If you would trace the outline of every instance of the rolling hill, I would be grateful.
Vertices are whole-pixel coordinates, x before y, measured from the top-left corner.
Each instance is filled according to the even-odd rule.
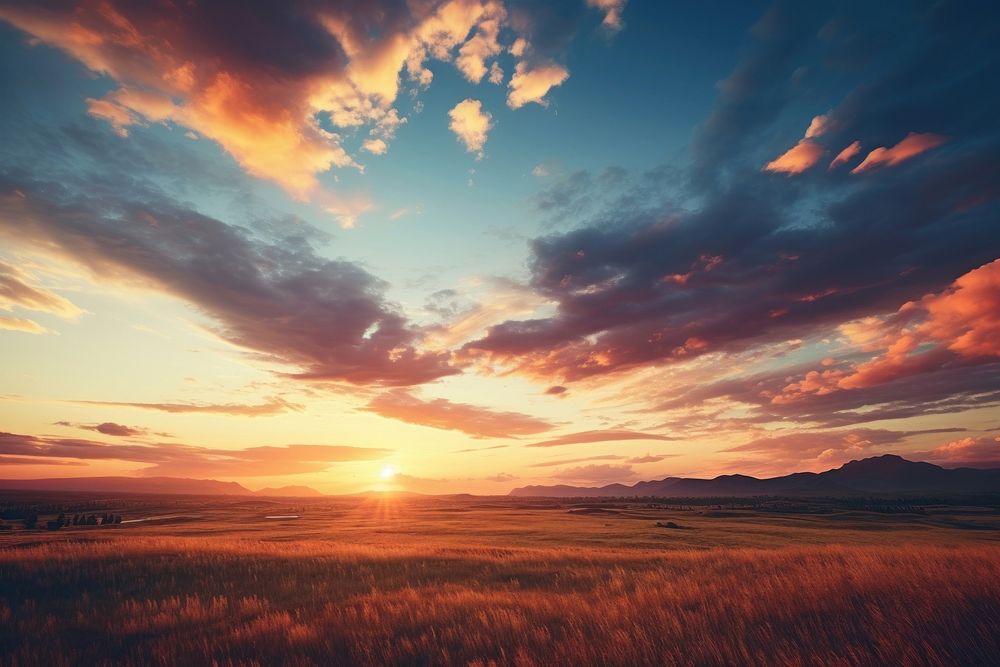
[[[513,496],[577,497],[609,497],[634,496],[689,497],[777,495],[829,495],[943,493],[1000,493],[1000,469],[946,468],[924,462],[914,462],[895,455],[884,455],[850,462],[838,468],[819,473],[804,472],[764,479],[743,475],[724,475],[709,479],[670,477],[660,480],[638,482],[632,485],[614,484],[598,487],[581,487],[565,485],[519,487],[509,493]]]

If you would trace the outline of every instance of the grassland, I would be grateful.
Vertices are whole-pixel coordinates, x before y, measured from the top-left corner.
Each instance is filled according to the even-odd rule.
[[[392,498],[293,501],[152,499],[107,500],[110,509],[132,517],[174,517],[105,528],[13,532],[0,536],[0,662],[13,665],[279,664],[576,665],[987,665],[1000,663],[1000,517],[992,508],[934,507],[922,514],[840,511],[817,514],[766,513],[728,508],[654,509],[639,503],[522,503],[504,500]],[[300,519],[265,519],[277,515],[298,515]]]

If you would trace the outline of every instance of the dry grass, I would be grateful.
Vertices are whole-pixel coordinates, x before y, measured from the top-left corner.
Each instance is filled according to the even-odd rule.
[[[1000,656],[1000,547],[992,545],[938,546],[794,546],[767,550],[738,548],[662,552],[566,546],[548,547],[364,546],[305,540],[279,543],[233,538],[132,537],[120,535],[87,542],[52,542],[0,550],[0,662],[13,665],[282,664],[587,665],[878,665],[999,664]]]

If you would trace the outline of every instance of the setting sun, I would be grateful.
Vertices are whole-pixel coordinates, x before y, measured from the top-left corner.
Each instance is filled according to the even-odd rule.
[[[384,480],[391,480],[396,474],[396,470],[391,466],[386,466],[381,469],[380,473],[380,477]]]

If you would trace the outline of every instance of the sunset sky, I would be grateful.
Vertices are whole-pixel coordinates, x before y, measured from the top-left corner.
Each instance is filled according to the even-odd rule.
[[[300,483],[331,494],[371,489],[502,494],[527,483],[588,485],[736,472],[765,476],[835,467],[850,460],[889,452],[950,467],[1000,465],[1000,15],[985,2],[789,3],[586,0],[546,3],[489,0],[322,2],[0,1],[0,478],[161,475],[238,481],[250,488]]]

